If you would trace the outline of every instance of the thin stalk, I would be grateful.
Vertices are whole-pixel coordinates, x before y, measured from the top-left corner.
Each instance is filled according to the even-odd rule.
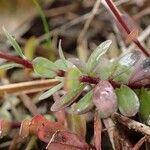
[[[131,34],[129,33],[131,32],[127,25],[122,18],[119,11],[115,5],[114,4],[112,0],[105,0],[105,1],[107,4],[109,8],[115,17],[118,21],[119,23],[127,33],[127,34]],[[150,55],[147,51],[141,44],[138,40],[139,39],[136,39],[132,41],[139,47],[139,49],[148,57],[150,57]]]
[[[6,60],[17,63],[18,64],[20,64],[27,68],[33,68],[33,67],[32,63],[28,60],[23,59],[9,54],[10,53],[7,53],[0,51],[0,58],[6,59]]]

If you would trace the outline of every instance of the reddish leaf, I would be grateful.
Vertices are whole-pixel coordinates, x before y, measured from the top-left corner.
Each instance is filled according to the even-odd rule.
[[[30,134],[38,135],[39,139],[40,139],[45,142],[48,143],[54,133],[59,130],[64,130],[64,128],[63,124],[62,124],[58,122],[54,122],[47,120],[44,116],[40,115],[38,115],[34,117],[33,118],[30,123],[29,126],[29,130]],[[28,129],[23,129],[26,130]]]
[[[48,145],[49,145],[54,142],[55,143],[65,144],[71,146],[76,147],[83,150],[88,150],[89,148],[88,144],[82,139],[80,138],[75,134],[71,133],[67,131],[58,131],[53,137],[53,138]]]
[[[132,74],[129,81],[131,83],[138,82],[144,79],[150,79],[150,57],[146,59],[135,69],[135,70]],[[147,83],[149,83],[148,81]]]
[[[99,112],[101,117],[104,118],[108,117],[109,116],[117,110],[117,99],[114,89],[111,84],[107,81],[103,80],[101,80],[94,89],[93,94],[93,102],[97,108]]]
[[[101,140],[102,126],[100,118],[97,112],[95,113],[94,122],[94,141],[95,143],[94,144],[96,148],[96,150],[101,150]]]
[[[33,134],[37,135],[38,128],[41,126],[43,125],[41,124],[48,122],[48,120],[44,117],[42,115],[38,115],[34,117],[33,117],[29,126],[30,133]]]
[[[56,143],[51,143],[47,146],[48,150],[83,150],[83,149],[76,147],[64,144]]]
[[[52,137],[52,136],[56,131],[65,130],[64,126],[62,124],[58,122],[49,122],[51,121],[44,123],[43,125],[38,128],[38,132],[37,132],[39,139],[45,142],[46,143],[48,143]]]

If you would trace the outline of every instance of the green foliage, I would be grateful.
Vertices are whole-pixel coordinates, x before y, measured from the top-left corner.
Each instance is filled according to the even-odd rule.
[[[94,70],[96,66],[99,62],[101,58],[101,56],[105,54],[109,48],[111,44],[111,40],[108,40],[104,42],[99,45],[93,52],[90,56],[88,60],[86,65],[86,69],[88,74],[91,75],[95,72],[92,71]]]
[[[81,93],[84,87],[85,87],[84,84],[80,84],[78,87],[70,90],[63,96],[62,95],[61,99],[58,100],[52,105],[51,110],[53,111],[57,111],[61,109],[66,107],[76,100],[76,99]]]
[[[147,124],[150,125],[150,91],[146,89],[142,88],[140,92],[139,98],[140,100],[140,108],[139,112],[142,120]]]
[[[23,53],[22,50],[19,45],[16,41],[14,37],[13,39],[13,37],[3,26],[3,30],[6,36],[10,43],[16,51],[18,55],[20,55],[23,59],[27,59],[26,58]]]
[[[33,67],[35,72],[39,75],[43,77],[50,78],[54,78],[57,74],[56,72],[58,69],[57,65],[49,60],[45,58],[41,57],[38,57],[34,59],[33,62]]]
[[[122,74],[127,72],[127,70],[129,75],[130,68],[137,63],[140,58],[140,52],[136,51],[134,51],[132,52],[127,53],[120,58],[116,61],[117,63],[116,62],[116,67],[115,67],[113,72],[111,76],[113,78],[120,76],[118,75],[122,75]],[[127,78],[124,79],[127,80]]]
[[[123,85],[122,87],[121,85],[121,88],[116,90],[116,95],[117,93],[119,111],[124,115],[129,117],[133,116],[139,111],[139,107],[140,105],[139,100],[135,92],[127,86]]]
[[[73,110],[73,113],[78,114],[82,114],[88,112],[94,105],[92,101],[93,90],[91,90],[91,91],[87,93],[84,97],[79,100],[79,103],[78,101]]]
[[[6,70],[11,69],[15,67],[22,67],[22,65],[14,63],[6,63],[2,65],[0,65],[0,70]]]
[[[64,83],[62,81],[61,83],[55,86],[42,94],[39,98],[39,100],[42,100],[47,98],[54,94],[54,93],[58,91],[62,88]]]
[[[66,72],[65,80],[65,84],[64,85],[65,89],[69,89],[67,90],[71,89],[76,88],[80,85],[80,81],[78,79],[81,74],[82,76],[82,74],[78,68],[76,67],[73,68],[68,70],[67,74]]]

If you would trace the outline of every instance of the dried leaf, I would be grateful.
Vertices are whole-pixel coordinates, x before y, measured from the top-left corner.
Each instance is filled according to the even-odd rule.
[[[86,123],[85,116],[81,115],[73,114],[67,114],[67,123],[68,129],[72,132],[76,134],[80,137],[85,138],[86,132]]]
[[[29,134],[29,130],[30,120],[28,119],[24,119],[21,124],[21,125],[20,129],[19,134],[22,138],[26,138]]]
[[[101,150],[101,139],[102,129],[102,125],[98,112],[95,113],[94,122],[94,144],[96,148],[96,150]]]

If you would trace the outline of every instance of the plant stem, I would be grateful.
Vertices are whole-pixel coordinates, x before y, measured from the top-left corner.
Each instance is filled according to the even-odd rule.
[[[12,121],[11,123],[10,121],[11,127],[12,129],[16,128],[20,128],[21,124],[20,122]]]
[[[32,63],[28,60],[23,59],[9,54],[4,52],[0,51],[0,58],[1,58],[14,62],[18,64],[20,64],[27,68],[33,68],[33,67]]]
[[[84,75],[83,75],[79,77],[79,81],[82,82],[92,84],[98,84],[98,83],[100,80],[100,78],[96,77],[92,77]],[[148,88],[150,88],[150,84],[144,85],[137,84],[139,85],[133,84],[125,84],[128,86],[133,89],[138,89],[143,87]],[[111,80],[108,81],[112,84],[112,86],[115,88],[119,88],[122,84],[123,86],[123,83]]]
[[[120,24],[124,29],[127,33],[127,34],[131,34],[129,33],[131,32],[127,25],[122,18],[119,11],[115,5],[114,4],[112,0],[105,0],[110,9]],[[132,41],[139,47],[139,49],[148,57],[150,57],[150,55],[147,51],[136,38],[135,40]]]

